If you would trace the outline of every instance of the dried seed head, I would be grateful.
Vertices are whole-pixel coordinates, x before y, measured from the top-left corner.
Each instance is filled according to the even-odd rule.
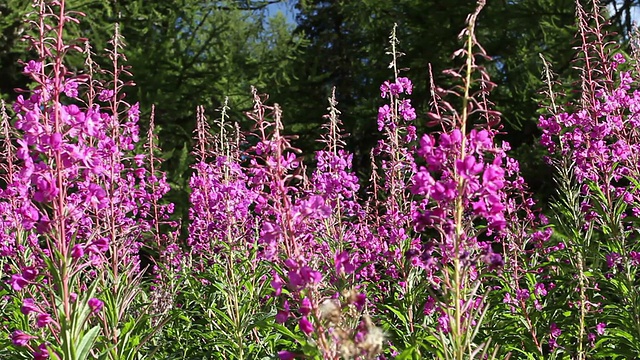
[[[335,299],[327,299],[319,306],[320,318],[327,320],[331,324],[339,324],[341,321],[341,311],[339,302]]]
[[[385,335],[384,331],[380,328],[375,326],[368,315],[364,315],[363,319],[366,329],[366,334],[363,341],[358,344],[358,347],[366,354],[368,359],[373,357],[378,354],[382,352],[383,348],[383,344],[385,339]]]
[[[358,354],[358,348],[354,342],[355,341],[349,340],[351,339],[346,339],[340,343],[340,354],[343,359],[348,359],[355,358]]]

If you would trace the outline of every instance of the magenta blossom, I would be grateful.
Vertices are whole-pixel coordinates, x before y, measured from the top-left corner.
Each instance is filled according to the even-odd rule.
[[[26,298],[23,300],[23,304],[21,308],[21,311],[24,315],[28,315],[32,312],[38,312],[40,311],[38,307],[32,298]]]
[[[29,284],[27,280],[22,276],[20,275],[14,274],[9,281],[9,283],[14,291],[19,291],[21,290]]]
[[[36,320],[36,325],[38,328],[42,328],[46,326],[52,322],[53,320],[49,314],[41,313],[42,314],[38,314]]]
[[[288,351],[279,351],[278,354],[279,359],[282,360],[294,360],[296,356],[296,354]]]
[[[28,345],[29,342],[33,339],[37,338],[38,337],[27,334],[22,331],[18,330],[17,330],[12,333],[11,338],[13,344],[17,346],[23,347]]]
[[[88,304],[94,314],[95,313],[100,312],[104,305],[104,303],[100,300],[96,298],[91,298],[88,302]]]
[[[299,326],[301,331],[305,333],[307,335],[311,335],[309,334],[313,333],[314,329],[313,325],[309,321],[306,316],[303,316],[299,321]]]
[[[34,360],[42,360],[49,359],[49,352],[47,348],[46,344],[41,344],[40,346],[39,344],[38,350],[34,352]]]

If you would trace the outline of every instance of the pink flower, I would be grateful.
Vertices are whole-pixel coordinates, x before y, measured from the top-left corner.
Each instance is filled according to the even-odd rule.
[[[336,273],[342,275],[346,275],[350,274],[355,270],[355,266],[350,262],[348,252],[344,251],[336,254],[334,258]]]
[[[296,355],[296,354],[293,353],[288,351],[279,351],[278,354],[278,356],[280,360],[294,360]]]
[[[23,72],[26,74],[31,74],[39,72],[42,68],[42,63],[33,60],[29,60],[25,66]]]
[[[107,252],[109,249],[109,242],[108,238],[104,237],[102,237],[93,241],[91,248],[92,247],[93,247],[99,251],[102,252]]]
[[[284,324],[287,320],[288,319],[290,314],[289,312],[284,310],[279,310],[275,317],[275,321],[280,324]]]
[[[100,300],[96,298],[91,298],[88,302],[88,304],[94,314],[95,313],[100,312],[104,305],[104,303]]]
[[[12,333],[11,338],[12,342],[14,345],[23,347],[27,345],[31,340],[36,338],[35,336],[29,335],[19,330],[17,330]]]
[[[274,289],[275,290],[274,294],[275,296],[279,296],[282,292],[283,282],[279,275],[276,274],[275,278],[271,281],[271,285]]]
[[[50,202],[58,195],[59,191],[53,178],[53,175],[49,173],[45,173],[36,177],[35,181],[36,189],[37,189],[33,196],[33,199],[38,202]]]
[[[42,344],[40,345],[39,345],[38,349],[39,350],[34,352],[34,360],[42,360],[49,359],[49,352],[47,348],[46,344]]]
[[[39,308],[36,306],[34,300],[31,298],[26,298],[23,300],[23,304],[21,308],[21,312],[25,315],[29,315],[32,312],[40,312]]]
[[[78,83],[75,81],[68,81],[64,86],[64,90],[65,95],[69,97],[74,98],[78,96]]]
[[[306,316],[303,316],[299,321],[299,326],[301,331],[307,335],[309,335],[313,333],[314,329],[313,325],[309,321]]]
[[[84,256],[84,248],[82,244],[77,244],[75,245],[74,245],[71,251],[71,255],[73,259],[78,259]]]
[[[286,322],[290,315],[290,307],[288,301],[285,300],[283,306],[283,310],[278,311],[276,315],[275,319],[277,323],[282,324]]]
[[[53,321],[53,320],[50,315],[45,313],[42,313],[37,315],[36,322],[37,327],[42,328],[44,327]]]
[[[29,284],[27,280],[22,276],[20,275],[14,274],[9,281],[9,283],[14,291],[20,291]]]
[[[366,302],[366,295],[363,293],[358,293],[356,296],[354,303],[355,306],[358,311],[362,311]]]
[[[553,339],[558,338],[562,333],[562,331],[557,326],[555,323],[551,323],[550,328],[550,334]]]
[[[99,101],[105,102],[110,100],[113,96],[114,95],[114,91],[110,89],[105,89],[101,91],[98,97]]]
[[[377,123],[378,125],[378,131],[382,131],[382,130],[391,117],[391,109],[389,105],[385,105],[379,108],[378,119]]]
[[[22,269],[22,276],[25,280],[29,281],[33,281],[37,276],[38,274],[37,270],[33,267],[26,267]]]
[[[305,316],[309,315],[312,309],[312,305],[311,302],[308,297],[305,297],[302,301],[299,310],[301,314]]]
[[[406,77],[401,77],[397,78],[396,82],[401,89],[401,93],[403,91],[410,95],[412,92],[413,87],[412,83],[410,79]]]

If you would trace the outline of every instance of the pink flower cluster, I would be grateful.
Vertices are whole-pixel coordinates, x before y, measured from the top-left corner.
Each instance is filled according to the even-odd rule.
[[[120,78],[124,70],[116,69],[110,83],[102,83],[90,77],[95,74],[76,75],[64,66],[63,55],[81,48],[62,43],[62,37],[52,36],[56,40],[32,39],[46,50],[39,61],[32,60],[25,63],[24,72],[34,82],[33,91],[22,91],[12,107],[16,119],[12,126],[7,117],[2,116],[3,146],[0,164],[3,185],[0,192],[0,256],[10,277],[9,283],[16,297],[22,300],[22,313],[27,316],[33,328],[14,331],[13,344],[30,348],[36,358],[46,358],[49,354],[45,344],[34,349],[30,343],[37,340],[43,344],[58,339],[61,326],[75,316],[73,303],[101,276],[107,273],[136,272],[140,270],[138,253],[149,231],[157,232],[159,223],[167,221],[173,207],[157,203],[169,189],[165,176],[154,171],[154,156],[136,155],[136,144],[139,140],[139,105],[125,103]],[[88,306],[94,315],[100,312],[105,303],[95,297],[88,300]],[[64,3],[59,4],[62,14],[51,17],[61,25],[74,19],[64,14]],[[58,31],[57,27],[46,25],[41,32],[42,36]],[[28,316],[36,313],[35,323]]]

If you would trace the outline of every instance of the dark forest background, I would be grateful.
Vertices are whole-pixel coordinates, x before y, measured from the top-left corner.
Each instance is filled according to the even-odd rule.
[[[411,100],[417,111],[419,132],[430,131],[424,125],[429,105],[429,63],[439,86],[446,87],[449,80],[441,71],[455,66],[450,55],[462,45],[457,36],[476,2],[468,0],[344,0],[328,1],[306,0],[293,1],[261,0],[212,1],[200,0],[160,1],[136,0],[67,0],[67,8],[87,14],[80,25],[69,30],[68,38],[85,37],[90,39],[95,60],[106,69],[110,66],[104,50],[118,25],[127,45],[124,50],[136,84],[127,94],[127,102],[139,101],[147,120],[153,104],[165,165],[173,189],[169,200],[176,202],[178,211],[186,211],[191,145],[197,105],[204,105],[210,118],[217,116],[216,111],[228,96],[233,120],[248,130],[251,124],[242,114],[251,107],[250,85],[270,95],[270,101],[279,103],[283,107],[286,131],[300,135],[294,144],[309,156],[322,145],[316,141],[328,105],[327,99],[334,85],[345,131],[350,134],[346,147],[355,154],[354,167],[362,179],[368,178],[370,150],[379,138],[376,124],[377,108],[384,103],[379,97],[379,85],[392,76],[388,52],[389,34],[396,22],[400,50],[405,54],[398,61],[416,86]],[[571,84],[575,76],[572,64],[576,42],[575,5],[573,0],[489,0],[478,21],[478,39],[493,60],[488,66],[493,79],[499,85],[491,98],[503,116],[504,138],[512,144],[514,156],[520,160],[525,177],[538,198],[543,200],[552,193],[551,171],[543,162],[544,152],[538,147],[536,122],[543,110],[542,53],[565,84]],[[25,16],[33,9],[29,0],[0,0],[0,97],[9,102],[16,97],[14,89],[28,86],[18,61],[32,58],[22,38],[30,32]],[[640,0],[608,1],[602,1],[613,37],[624,52]],[[85,60],[79,55],[68,59],[71,68],[81,69]]]

